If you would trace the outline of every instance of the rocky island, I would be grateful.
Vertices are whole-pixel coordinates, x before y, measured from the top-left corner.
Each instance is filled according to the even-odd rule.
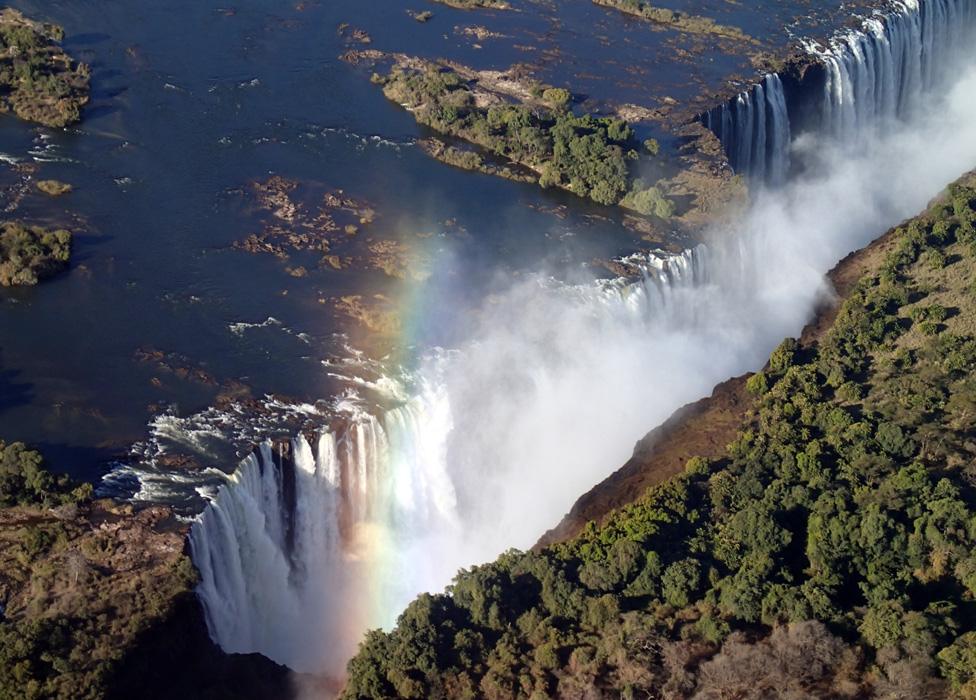
[[[694,15],[684,12],[655,6],[649,3],[638,0],[592,0],[595,4],[616,9],[648,21],[690,33],[707,34],[742,42],[754,43],[756,41],[736,27],[721,25],[712,18]]]
[[[63,127],[79,121],[82,107],[88,102],[90,71],[88,66],[75,61],[59,46],[64,34],[62,27],[29,19],[15,9],[5,8],[0,11],[0,109],[11,111],[20,118],[50,127]]]
[[[15,221],[0,222],[0,286],[35,285],[41,280],[59,272],[67,266],[70,257],[72,233],[64,229],[49,230],[39,226],[31,226]]]
[[[478,73],[462,66],[447,66],[401,56],[388,75],[374,74],[373,81],[381,86],[387,98],[408,109],[419,123],[476,145],[511,165],[494,167],[477,152],[436,143],[424,148],[430,155],[456,166],[514,179],[529,179],[544,187],[558,187],[603,205],[617,205],[666,220],[674,214],[674,204],[656,187],[647,183],[637,175],[640,160],[659,155],[659,144],[651,138],[641,143],[624,119],[574,114],[571,108],[573,96],[568,90],[496,73]]]

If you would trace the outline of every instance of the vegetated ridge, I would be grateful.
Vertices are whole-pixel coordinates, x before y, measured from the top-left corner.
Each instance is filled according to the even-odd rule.
[[[746,381],[751,407],[728,446],[712,456],[688,459],[682,472],[650,488],[635,501],[587,525],[575,538],[528,553],[510,551],[495,562],[460,572],[446,594],[420,596],[405,610],[392,632],[371,631],[350,665],[345,698],[413,697],[562,698],[619,697],[706,698],[976,698],[976,442],[972,438],[976,404],[976,176],[961,179],[921,216],[895,229],[866,259],[871,261],[819,338],[787,339],[773,352],[766,367]]]

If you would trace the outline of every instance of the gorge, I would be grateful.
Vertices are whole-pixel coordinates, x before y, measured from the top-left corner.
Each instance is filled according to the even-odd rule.
[[[733,169],[757,185],[749,211],[731,230],[710,231],[704,247],[619,261],[636,272],[631,278],[557,283],[543,271],[503,285],[472,323],[465,342],[455,350],[425,352],[409,373],[391,365],[383,382],[338,402],[339,427],[260,448],[243,462],[194,526],[190,538],[210,634],[228,652],[259,652],[298,671],[340,678],[364,630],[389,626],[406,603],[420,592],[441,590],[459,568],[492,559],[509,547],[527,548],[568,510],[576,496],[629,456],[626,446],[684,404],[708,393],[717,382],[758,367],[781,338],[797,333],[817,305],[830,296],[822,275],[841,257],[921,208],[943,185],[976,163],[976,133],[970,119],[976,87],[971,44],[975,7],[966,0],[919,0],[864,21],[863,27],[807,47],[815,59],[799,81],[774,74],[702,118],[721,140]]]
[[[334,0],[137,3],[13,0],[0,19],[0,283],[0,700],[381,698],[523,700],[657,697],[663,700],[970,700],[976,697],[976,433],[976,0],[758,0],[754,3],[627,0]]]

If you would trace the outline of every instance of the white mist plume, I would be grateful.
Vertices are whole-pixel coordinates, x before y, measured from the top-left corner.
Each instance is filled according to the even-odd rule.
[[[279,661],[304,668],[330,645],[348,651],[351,639],[369,627],[389,624],[415,593],[443,588],[458,568],[490,559],[508,547],[527,547],[561,518],[576,498],[629,458],[633,442],[683,404],[707,394],[718,381],[759,367],[781,338],[798,333],[827,289],[822,275],[839,259],[918,210],[947,183],[976,164],[976,70],[962,70],[945,99],[933,99],[906,124],[887,124],[852,150],[813,139],[798,139],[794,148],[808,166],[804,175],[776,192],[760,194],[745,221],[734,230],[712,231],[706,260],[707,280],[683,278],[670,287],[589,283],[571,287],[554,283],[541,275],[525,280],[487,301],[460,351],[431,360],[421,371],[418,400],[372,424],[373,472],[364,471],[377,492],[357,495],[369,500],[357,527],[383,546],[342,553],[326,546],[316,555],[297,545],[304,560],[298,570],[277,554],[260,563],[246,559],[283,546],[281,534],[247,543],[248,528],[273,534],[279,505],[267,495],[280,487],[257,478],[243,491],[244,478],[225,491],[223,515],[208,511],[193,533],[194,555],[207,587],[202,593],[213,635],[226,649],[261,652]],[[325,479],[333,490],[342,470],[305,460],[299,480]],[[338,591],[307,572],[333,571],[349,567]],[[243,616],[255,616],[250,639],[232,638]],[[299,509],[300,514],[318,513],[308,537],[330,524],[318,510]],[[250,507],[244,524],[234,519],[230,500]],[[275,631],[258,629],[276,623],[274,610],[288,610]],[[344,659],[330,658],[324,664],[340,669]]]
[[[476,339],[446,375],[455,427],[449,441],[448,462],[471,538],[459,547],[469,561],[492,556],[508,546],[526,547],[556,522],[578,496],[629,457],[633,442],[683,404],[707,394],[718,381],[759,367],[781,338],[798,333],[825,289],[824,273],[840,258],[919,210],[947,183],[976,165],[976,72],[968,70],[943,101],[934,101],[915,123],[892,126],[853,152],[827,143],[799,140],[812,166],[806,176],[775,192],[761,194],[745,221],[734,231],[713,231],[709,244],[707,285],[677,286],[664,309],[638,304],[638,313],[597,312],[598,305],[542,289],[536,280],[521,284],[493,304],[475,333]]]

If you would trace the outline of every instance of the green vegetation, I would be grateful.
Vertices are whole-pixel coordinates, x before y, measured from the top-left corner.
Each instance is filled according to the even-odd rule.
[[[504,165],[499,165],[489,162],[477,151],[449,145],[437,139],[425,139],[420,142],[420,147],[432,157],[445,163],[453,166],[515,181],[531,183],[537,182],[536,178],[529,172]]]
[[[52,507],[57,505],[74,504],[90,500],[92,492],[90,484],[76,484],[66,475],[55,476],[44,468],[42,455],[36,451],[28,449],[24,443],[18,442],[7,444],[0,439],[0,506],[5,507],[17,505]]]
[[[648,187],[632,174],[641,146],[627,122],[608,117],[578,116],[567,109],[572,97],[568,90],[557,88],[539,89],[542,104],[533,106],[493,100],[483,100],[457,72],[428,64],[421,69],[397,66],[386,76],[374,76],[374,81],[382,84],[385,96],[410,110],[418,122],[438,131],[466,140],[500,157],[534,172],[539,184],[544,187],[558,187],[601,204],[626,206],[645,214],[672,215],[673,207],[657,189]],[[454,157],[460,167],[482,170],[481,164],[471,156],[463,156],[471,162]],[[494,102],[481,107],[482,102]]]
[[[755,43],[753,39],[736,27],[719,24],[712,19],[707,17],[693,15],[680,11],[657,7],[641,0],[592,0],[595,4],[616,9],[622,12],[633,15],[654,23],[667,26],[687,33],[711,35],[734,40]]]
[[[0,286],[35,285],[42,279],[57,273],[66,267],[70,256],[72,234],[68,230],[49,230],[36,226],[27,226],[17,222],[0,222]]]
[[[141,529],[138,538],[118,540],[125,533],[116,526],[100,533],[84,516],[71,521],[33,515],[29,525],[0,524],[0,560],[4,567],[0,580],[0,591],[8,595],[0,622],[0,700],[87,699],[106,698],[119,665],[137,638],[153,623],[165,617],[182,598],[190,598],[197,574],[178,546],[162,562],[152,546],[160,537]]]
[[[817,346],[786,339],[748,384],[756,402],[738,436],[719,459],[690,459],[683,474],[647,491],[638,501],[611,514],[602,527],[591,522],[577,538],[533,553],[508,552],[493,563],[460,572],[446,594],[421,596],[406,609],[393,632],[372,631],[351,663],[344,698],[643,698],[976,698],[976,396],[976,178],[968,178],[922,216],[891,234],[889,251],[855,286]]]
[[[52,127],[62,127],[79,120],[81,107],[88,101],[90,71],[87,65],[74,62],[60,47],[64,32],[59,26],[31,21],[15,10],[7,8],[0,11],[0,109],[13,111],[18,117]]]
[[[0,700],[77,700],[192,697],[213,700],[287,697],[285,670],[261,657],[233,657],[222,653],[210,640],[193,590],[198,576],[185,550],[185,530],[165,507],[140,508],[92,499],[91,484],[75,484],[44,469],[41,456],[20,443],[0,444]]]
[[[181,595],[189,596],[196,575],[188,558],[183,556],[180,534],[158,535],[150,529],[159,515],[149,511],[140,516],[114,510],[110,504],[92,501],[92,485],[73,482],[66,476],[56,476],[45,469],[41,455],[19,442],[7,444],[0,440],[0,700],[104,698],[112,672],[132,641],[150,622],[166,613]],[[119,515],[133,520],[123,525]]]
[[[657,187],[649,186],[640,178],[633,182],[632,189],[620,200],[620,205],[624,207],[645,215],[653,215],[666,220],[672,217],[675,212],[674,203],[665,197]]]

